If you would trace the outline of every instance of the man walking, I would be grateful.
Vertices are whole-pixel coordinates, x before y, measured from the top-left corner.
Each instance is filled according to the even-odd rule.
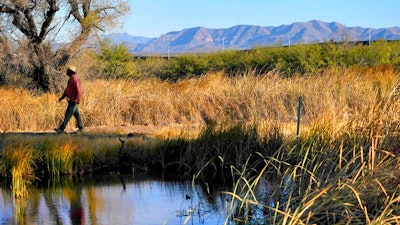
[[[82,96],[82,93],[81,82],[79,78],[76,74],[76,67],[72,65],[67,68],[66,75],[70,77],[69,78],[66,89],[65,90],[61,97],[59,98],[59,102],[61,102],[66,96],[68,101],[68,106],[65,113],[64,120],[60,127],[55,129],[56,132],[60,134],[60,133],[64,133],[64,130],[72,116],[74,116],[76,120],[79,131],[83,131],[84,127],[84,125],[82,121],[78,107],[79,104]]]

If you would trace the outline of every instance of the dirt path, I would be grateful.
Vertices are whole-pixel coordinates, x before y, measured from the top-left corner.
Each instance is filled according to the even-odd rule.
[[[142,135],[151,136],[155,135],[169,132],[173,133],[192,132],[197,132],[201,129],[199,125],[170,124],[170,125],[159,126],[149,125],[151,126],[137,125],[122,126],[104,127],[86,127],[84,131],[83,135],[94,136],[129,136]],[[23,131],[1,132],[4,134],[35,135],[56,135],[57,133],[53,130],[47,130],[43,131]],[[73,134],[77,133],[77,129],[65,129],[66,134]]]

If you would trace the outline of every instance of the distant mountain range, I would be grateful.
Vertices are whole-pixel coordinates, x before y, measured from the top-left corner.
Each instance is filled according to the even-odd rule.
[[[283,25],[275,27],[271,26],[263,26],[239,25],[228,28],[218,29],[212,29],[201,27],[188,28],[180,31],[175,31],[164,34],[157,38],[153,38],[136,36],[132,36],[126,33],[111,34],[104,37],[111,39],[115,43],[123,43],[128,47],[129,51],[137,55],[165,54],[170,53],[197,52],[207,52],[218,51],[226,49],[247,49],[264,46],[305,44],[332,41],[340,42],[345,41],[391,40],[400,40],[400,27],[382,28],[347,27],[337,22],[331,22],[329,23],[316,20],[312,20],[307,22],[298,22],[288,25]]]

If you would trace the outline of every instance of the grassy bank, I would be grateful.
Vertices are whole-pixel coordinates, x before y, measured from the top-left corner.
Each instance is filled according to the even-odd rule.
[[[204,125],[205,120],[213,120],[219,123],[235,124],[239,122],[254,124],[258,124],[260,129],[266,124],[291,124],[296,122],[296,114],[299,96],[303,97],[304,107],[302,114],[304,125],[309,126],[323,120],[330,123],[331,129],[338,129],[339,125],[359,116],[365,116],[366,110],[383,99],[393,94],[399,78],[399,73],[390,67],[380,67],[372,69],[329,69],[320,74],[304,77],[283,78],[282,74],[274,71],[261,75],[250,72],[229,79],[224,73],[211,73],[199,78],[186,79],[175,83],[171,83],[154,78],[130,81],[116,80],[106,81],[102,80],[88,81],[83,81],[84,95],[80,108],[82,112],[85,125],[89,127],[125,125],[158,125],[185,124]],[[0,90],[0,102],[2,106],[2,112],[0,116],[0,131],[4,132],[23,131],[37,131],[52,130],[61,122],[67,102],[58,103],[58,95],[54,94],[37,95],[26,90],[5,88]]]

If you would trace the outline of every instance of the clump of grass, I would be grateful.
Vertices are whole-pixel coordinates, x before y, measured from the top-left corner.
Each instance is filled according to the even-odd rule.
[[[9,145],[2,149],[2,152],[0,164],[0,167],[3,167],[6,174],[6,176],[11,176],[11,189],[13,197],[14,205],[14,218],[16,224],[25,224],[25,209],[27,204],[28,194],[29,187],[34,176],[35,158],[37,157],[33,149],[29,147],[25,147],[21,146],[16,147]]]
[[[121,147],[121,143],[117,137],[113,139],[99,139],[95,141],[92,141],[90,149],[93,155],[93,166],[95,170],[101,171],[104,173],[119,172],[119,152]]]
[[[58,143],[54,143],[49,146],[44,153],[44,159],[46,163],[49,174],[53,176],[57,176],[63,174],[73,174],[73,164],[76,156],[77,148],[77,144],[71,140],[67,140],[69,141]]]
[[[211,166],[207,169],[213,168],[214,173],[226,171],[225,168],[231,165],[239,165],[244,163],[244,161],[251,153],[261,149],[258,140],[258,134],[253,130],[244,128],[242,124],[224,127],[225,126],[220,126],[214,121],[209,121],[207,126],[198,138],[194,139],[188,143],[188,148],[185,152],[185,158],[188,164],[193,166],[197,172],[205,168],[203,167],[212,160]]]
[[[21,178],[27,177],[34,174],[35,160],[37,156],[32,148],[28,146],[19,146],[15,147],[14,145],[8,145],[2,149],[1,154],[1,165],[4,169],[5,175],[6,177],[10,177],[14,174]]]

